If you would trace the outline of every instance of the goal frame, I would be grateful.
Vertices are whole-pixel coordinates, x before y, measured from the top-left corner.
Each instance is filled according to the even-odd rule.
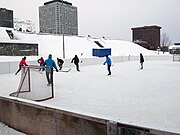
[[[21,76],[20,83],[20,84],[17,91],[14,92],[10,94],[10,96],[17,97],[20,95],[18,94],[30,92],[32,91],[31,84],[31,76],[30,69],[41,69],[50,68],[51,72],[50,71],[51,87],[51,94],[50,96],[46,98],[32,100],[35,101],[39,102],[47,100],[54,98],[54,85],[53,81],[54,83],[53,78],[53,67],[49,66],[42,66],[30,65],[28,66],[23,66],[21,70],[22,70],[21,72],[25,71],[24,74],[24,76]],[[27,76],[28,76],[27,81],[28,79],[28,89],[26,90],[21,90],[26,77]],[[27,68],[27,70],[24,69]]]

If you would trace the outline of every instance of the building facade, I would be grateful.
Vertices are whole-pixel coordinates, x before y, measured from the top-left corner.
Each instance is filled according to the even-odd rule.
[[[39,7],[39,18],[40,32],[42,33],[61,34],[74,35],[78,35],[78,20],[77,7],[71,5],[73,4],[62,0],[52,0],[54,1],[50,1],[43,4],[45,5]]]
[[[132,41],[135,43],[139,44],[141,46],[150,50],[155,50],[159,48],[160,48],[160,31],[161,27],[155,25],[153,26],[147,26],[141,27],[131,28],[132,32]]]
[[[12,10],[8,10],[4,8],[0,8],[0,27],[4,27],[13,28],[14,24],[13,26],[13,11]]]
[[[18,42],[14,42],[8,41],[10,42],[4,42],[6,41],[2,42],[0,40],[0,56],[38,56],[38,44],[32,43],[26,43]]]

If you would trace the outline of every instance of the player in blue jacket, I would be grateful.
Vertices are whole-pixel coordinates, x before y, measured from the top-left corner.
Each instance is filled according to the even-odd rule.
[[[107,62],[107,68],[109,73],[107,74],[110,75],[111,75],[111,69],[110,69],[112,64],[111,61],[111,60],[108,56],[107,54],[106,56],[106,60],[103,64],[105,65]]]
[[[44,66],[52,67],[52,68],[46,68],[46,76],[48,83],[49,86],[51,84],[51,80],[50,82],[51,79],[49,78],[53,76],[50,76],[54,73],[53,72],[53,66],[56,70],[57,73],[58,71],[57,67],[54,61],[53,59],[52,61],[52,56],[50,53],[47,60],[46,59],[43,65]]]

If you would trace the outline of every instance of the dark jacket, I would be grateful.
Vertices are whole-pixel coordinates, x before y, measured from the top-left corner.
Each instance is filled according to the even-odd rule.
[[[74,64],[76,65],[79,63],[79,59],[76,54],[75,56],[72,60],[71,62],[72,64],[74,60]]]
[[[64,63],[65,62],[61,59],[57,58],[57,64],[59,65]]]
[[[142,54],[140,54],[140,63],[143,63],[144,62],[144,58]]]

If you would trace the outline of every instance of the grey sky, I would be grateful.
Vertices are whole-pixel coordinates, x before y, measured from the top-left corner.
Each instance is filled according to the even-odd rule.
[[[161,32],[166,32],[169,36],[172,42],[180,42],[180,10],[179,6],[180,4],[180,0],[108,0],[66,0],[71,3],[78,8],[78,17],[79,31],[79,35],[86,35],[84,36],[90,35],[96,37],[100,37],[104,36],[108,38],[115,39],[121,39],[131,41],[132,32],[131,29],[132,27],[149,25],[157,25],[162,27]],[[24,20],[28,20],[29,19],[33,21],[36,25],[36,29],[39,30],[39,24],[38,7],[43,5],[43,3],[51,0],[0,0],[0,6],[9,9],[14,10],[14,17]]]

